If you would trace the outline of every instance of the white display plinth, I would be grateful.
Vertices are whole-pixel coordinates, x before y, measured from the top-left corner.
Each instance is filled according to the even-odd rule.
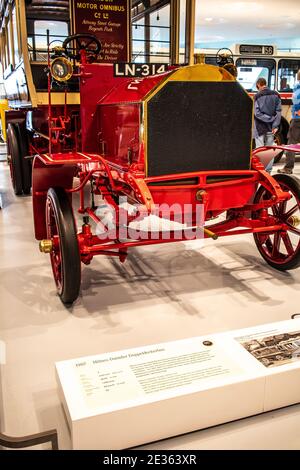
[[[292,320],[284,322],[178,341],[77,359],[56,363],[57,378],[63,404],[71,431],[73,449],[124,449],[239,419],[300,402],[300,320]]]

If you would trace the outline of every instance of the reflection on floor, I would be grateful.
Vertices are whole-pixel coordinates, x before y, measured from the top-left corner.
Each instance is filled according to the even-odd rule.
[[[98,256],[90,266],[83,269],[82,295],[69,311],[62,305],[56,295],[48,257],[40,254],[33,236],[31,197],[16,198],[11,191],[8,169],[6,163],[0,163],[0,190],[3,208],[0,212],[0,339],[5,342],[7,363],[1,366],[0,383],[2,400],[0,411],[2,430],[14,435],[29,434],[54,427],[58,429],[60,448],[70,449],[70,438],[57,392],[54,371],[55,361],[146,345],[288,319],[299,310],[299,292],[300,270],[282,273],[273,270],[261,259],[251,236],[240,236],[202,243],[196,242],[134,249],[125,265],[120,265],[116,260]],[[206,449],[210,448],[259,449],[300,449],[300,405],[290,408],[151,445],[150,448],[177,449]],[[300,177],[300,163],[295,170]]]

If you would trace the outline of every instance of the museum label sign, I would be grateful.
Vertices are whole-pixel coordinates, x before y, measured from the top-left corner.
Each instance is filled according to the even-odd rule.
[[[56,363],[56,371],[60,396],[65,410],[72,437],[72,448],[77,450],[106,449],[118,450],[132,448],[143,444],[160,440],[274,410],[300,402],[300,320],[290,320],[282,322],[198,337],[191,338],[69,360]]]
[[[97,37],[100,41],[102,45],[102,50],[97,61],[104,63],[126,62],[130,60],[130,4],[129,0],[96,0],[84,1],[72,0],[73,34],[91,34]]]

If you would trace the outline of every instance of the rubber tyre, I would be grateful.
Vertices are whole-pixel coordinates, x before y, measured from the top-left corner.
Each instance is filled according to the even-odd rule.
[[[26,195],[30,194],[31,190],[32,182],[32,166],[31,161],[25,158],[28,154],[28,141],[25,126],[26,125],[17,123],[15,125],[16,133],[18,137],[18,141],[20,152],[21,161],[22,167],[22,189],[24,194]]]
[[[262,245],[258,234],[254,234],[254,238],[257,248],[261,255],[269,265],[278,270],[281,271],[293,270],[300,266],[300,235],[298,245],[294,255],[291,259],[284,263],[277,263],[272,261],[266,254],[262,247]],[[300,180],[294,176],[283,174],[274,175],[274,179],[280,183],[284,190],[289,188],[296,198],[298,202],[298,208],[300,204]],[[266,189],[262,187],[261,185],[256,194],[254,199],[254,203],[258,203]]]
[[[19,146],[17,133],[14,124],[9,123],[7,129],[7,154],[9,157],[8,161],[10,168],[11,179],[14,191],[17,196],[22,195],[23,191],[22,180],[22,169],[21,154]]]
[[[76,225],[71,204],[68,196],[63,188],[50,188],[47,193],[46,210],[46,221],[47,219],[47,212],[51,210],[55,220],[57,232],[59,239],[59,249],[61,260],[61,282],[59,286],[55,277],[55,271],[53,270],[54,277],[56,282],[58,294],[61,300],[64,304],[71,305],[79,296],[81,281],[81,260],[78,242]],[[47,236],[51,238],[49,226],[47,226]]]

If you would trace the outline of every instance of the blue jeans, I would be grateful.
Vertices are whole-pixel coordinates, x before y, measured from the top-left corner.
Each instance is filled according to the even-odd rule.
[[[255,139],[256,144],[256,148],[266,146],[273,146],[275,145],[274,138],[274,134],[271,132],[269,132],[256,138]],[[274,161],[274,159],[272,159],[269,163],[265,169],[267,172],[271,173],[273,167]]]

